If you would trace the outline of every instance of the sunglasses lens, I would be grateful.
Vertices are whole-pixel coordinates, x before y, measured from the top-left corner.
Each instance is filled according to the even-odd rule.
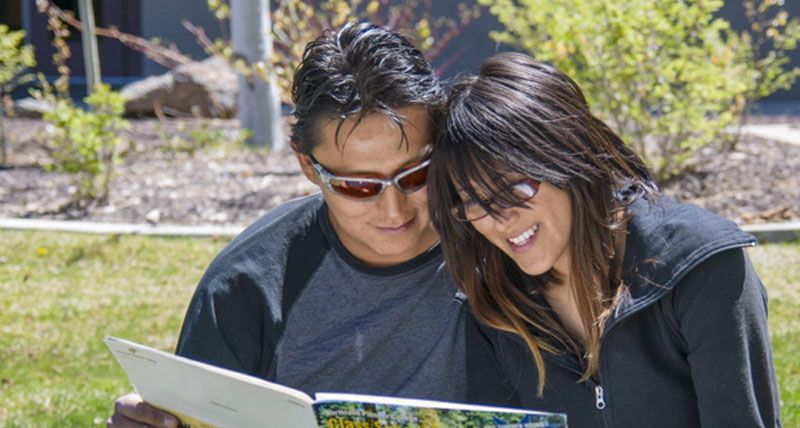
[[[408,193],[415,191],[425,186],[427,179],[428,165],[425,166],[404,176],[397,181],[402,190]]]
[[[330,187],[337,193],[353,198],[364,199],[373,197],[379,194],[383,185],[380,183],[367,182],[355,180],[346,180],[330,179]]]

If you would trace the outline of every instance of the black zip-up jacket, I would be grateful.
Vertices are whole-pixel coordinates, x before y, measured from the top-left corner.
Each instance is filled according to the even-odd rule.
[[[567,413],[569,427],[772,427],[781,425],[778,394],[767,328],[767,295],[743,249],[756,244],[754,238],[731,223],[695,206],[677,203],[666,196],[654,202],[638,201],[631,205],[622,277],[631,292],[606,324],[601,340],[599,374],[593,381],[579,382],[582,368],[574,354],[545,355],[546,382],[542,398],[537,396],[537,370],[529,351],[518,336],[485,329],[498,361],[485,361],[487,369],[499,365],[503,373],[485,370],[483,375],[506,377],[506,390],[483,390],[473,399],[486,402],[500,397],[528,408]]]

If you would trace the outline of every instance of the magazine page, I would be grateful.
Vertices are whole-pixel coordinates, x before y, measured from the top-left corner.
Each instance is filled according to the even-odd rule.
[[[460,427],[491,428],[560,428],[567,427],[567,418],[564,414],[495,407],[483,406],[435,401],[336,393],[318,393],[314,404],[320,428],[417,428],[440,427],[456,428]]]
[[[317,426],[311,398],[300,391],[250,376],[195,361],[114,337],[106,337],[105,342],[127,374],[137,392],[146,402],[175,414],[184,423],[192,427],[258,427],[281,428],[289,427],[312,428]]]

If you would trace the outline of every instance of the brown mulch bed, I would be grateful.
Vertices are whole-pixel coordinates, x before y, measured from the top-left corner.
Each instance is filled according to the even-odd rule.
[[[317,190],[302,175],[293,156],[287,152],[272,152],[262,149],[233,148],[224,142],[235,140],[239,123],[231,120],[135,120],[125,134],[124,161],[117,166],[108,203],[91,205],[87,210],[66,209],[75,190],[67,174],[46,171],[40,166],[48,160],[46,125],[40,120],[15,119],[5,121],[10,144],[10,162],[0,169],[0,217],[66,219],[124,223],[207,224],[227,224],[246,225],[284,201]],[[707,148],[698,153],[689,172],[665,187],[664,191],[680,200],[694,203],[743,224],[800,220],[800,146],[743,136],[735,151],[729,152]],[[192,129],[205,129],[218,136],[219,143],[192,152]],[[798,117],[754,118],[754,122],[800,122]]]

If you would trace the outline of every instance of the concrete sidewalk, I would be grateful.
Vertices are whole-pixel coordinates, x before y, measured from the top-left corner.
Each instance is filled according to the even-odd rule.
[[[213,236],[226,237],[234,237],[244,230],[244,226],[227,226],[207,225],[195,226],[138,224],[116,223],[102,223],[78,221],[71,221],[36,219],[16,219],[0,218],[0,229],[36,230],[97,234],[129,234],[155,236],[184,236],[209,237]]]
[[[749,135],[779,141],[786,143],[800,146],[800,126],[785,124],[752,124],[743,126],[741,131],[743,135]]]

